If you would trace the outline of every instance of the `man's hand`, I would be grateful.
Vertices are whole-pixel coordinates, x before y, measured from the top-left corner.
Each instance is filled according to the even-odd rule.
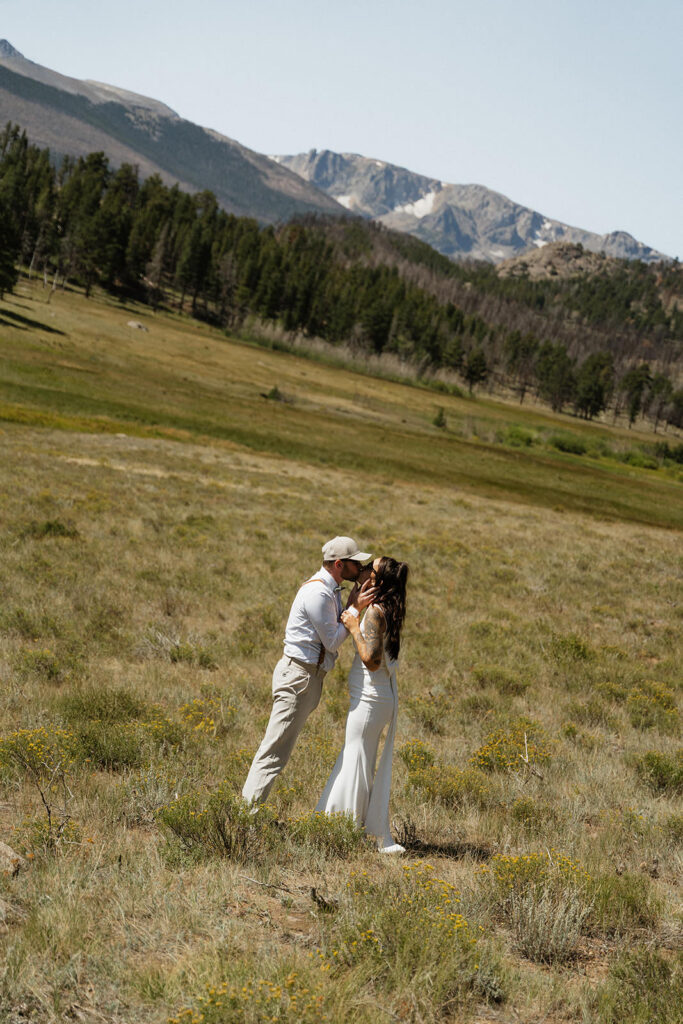
[[[367,579],[359,589],[356,585],[352,590],[347,603],[347,607],[354,606],[360,611],[372,604],[377,595],[377,588],[372,586],[370,579]]]

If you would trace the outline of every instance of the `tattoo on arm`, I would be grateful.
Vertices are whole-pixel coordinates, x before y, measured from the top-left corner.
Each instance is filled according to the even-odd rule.
[[[364,624],[365,638],[359,637],[358,649],[360,656],[366,667],[373,671],[377,669],[381,663],[383,639],[385,628],[384,616],[376,606],[370,606],[366,614]]]

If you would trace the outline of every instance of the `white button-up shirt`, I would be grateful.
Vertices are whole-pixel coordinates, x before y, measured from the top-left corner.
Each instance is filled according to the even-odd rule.
[[[326,672],[332,668],[337,658],[337,650],[349,634],[340,620],[341,610],[341,589],[326,568],[322,567],[297,592],[291,608],[285,631],[284,655],[308,663],[317,664],[322,646],[326,649],[322,667]]]

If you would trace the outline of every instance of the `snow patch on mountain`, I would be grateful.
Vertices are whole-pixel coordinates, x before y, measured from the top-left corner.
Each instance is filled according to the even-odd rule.
[[[352,194],[347,195],[333,195],[332,197],[342,206],[348,210],[351,210],[356,204],[356,197]]]
[[[437,194],[436,191],[431,191],[414,202],[394,207],[392,213],[403,213],[410,214],[420,219],[428,215],[433,212],[435,198]]]

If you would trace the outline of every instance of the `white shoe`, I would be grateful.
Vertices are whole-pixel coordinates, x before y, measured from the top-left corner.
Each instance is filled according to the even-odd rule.
[[[396,855],[405,853],[405,847],[397,843],[395,843],[387,846],[379,847],[379,852],[385,854],[396,854]]]

